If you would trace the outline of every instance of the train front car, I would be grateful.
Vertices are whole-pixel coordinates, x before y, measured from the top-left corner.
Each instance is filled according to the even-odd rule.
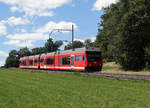
[[[103,62],[102,61],[101,52],[99,48],[86,47],[82,48],[77,48],[72,51],[73,50],[68,50],[60,52],[59,56],[63,56],[64,59],[59,59],[63,61],[58,61],[62,64],[64,64],[59,66],[62,67],[67,70],[85,71],[85,72],[89,71],[87,72],[94,71],[101,71]],[[65,52],[67,53],[64,53]],[[66,55],[67,54],[69,55]],[[67,64],[69,65],[66,65]]]
[[[102,61],[102,53],[99,48],[94,48],[88,47],[90,48],[86,48],[86,64],[85,71],[101,71],[102,69],[103,62]]]

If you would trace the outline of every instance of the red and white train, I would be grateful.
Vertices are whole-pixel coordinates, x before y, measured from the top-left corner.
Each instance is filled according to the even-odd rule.
[[[102,60],[102,54],[99,48],[83,47],[85,48],[78,48],[73,50],[75,51],[69,50],[59,51],[43,54],[33,56],[29,56],[20,58],[20,68],[29,69],[41,69],[58,70],[68,70],[85,71],[101,71],[103,63]]]

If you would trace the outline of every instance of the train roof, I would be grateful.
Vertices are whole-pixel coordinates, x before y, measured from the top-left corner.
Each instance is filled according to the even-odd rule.
[[[28,56],[22,57],[19,59],[24,59],[28,58],[39,57],[39,55],[34,55],[32,56]]]
[[[100,48],[90,47],[84,47],[82,48],[77,48],[73,50],[72,49],[70,50],[64,50],[59,52],[60,54],[73,52],[84,51],[100,51]]]
[[[70,50],[62,50],[54,52],[46,53],[41,54],[41,56],[45,56],[49,55],[60,54],[70,53],[84,51],[100,51],[100,48],[92,47],[85,47],[81,48],[77,48],[73,50],[72,49]],[[28,56],[20,58],[21,59],[31,58],[35,57],[39,57],[39,55],[36,55],[32,56]]]
[[[73,50],[72,49],[68,50],[63,50],[54,52],[41,54],[41,56],[49,55],[60,54],[70,53],[74,52],[87,51],[100,51],[100,48],[90,47],[84,47],[82,48],[77,48]]]

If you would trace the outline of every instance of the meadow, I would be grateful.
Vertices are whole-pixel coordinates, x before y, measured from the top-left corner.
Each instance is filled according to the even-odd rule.
[[[113,79],[97,76],[89,76],[77,74],[57,74],[53,73],[35,72],[21,70],[7,69],[0,69],[0,108],[150,108],[150,81],[138,80],[120,80],[117,78],[111,78]]]

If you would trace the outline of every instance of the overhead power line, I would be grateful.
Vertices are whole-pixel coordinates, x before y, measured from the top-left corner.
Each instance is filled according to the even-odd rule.
[[[74,50],[73,41],[74,43],[74,25],[72,25],[72,29],[53,29],[49,34],[49,39],[51,35],[54,31],[62,32],[63,31],[71,31],[72,33],[72,50]]]

